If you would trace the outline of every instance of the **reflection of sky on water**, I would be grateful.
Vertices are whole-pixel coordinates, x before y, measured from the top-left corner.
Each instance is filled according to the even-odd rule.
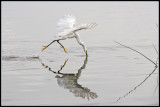
[[[117,41],[133,48],[141,52],[154,61],[157,61],[157,54],[152,45],[153,43],[157,49],[158,45],[158,31],[156,23],[158,23],[158,2],[2,2],[2,94],[2,105],[62,105],[62,100],[64,105],[154,105],[158,104],[159,96],[158,98],[159,92],[155,90],[157,86],[157,78],[158,70],[156,69],[155,73],[148,78],[143,84],[130,94],[128,95],[117,103],[111,103],[124,95],[131,90],[145,79],[148,76],[139,74],[150,74],[154,67],[149,61],[136,53],[114,43],[113,41]],[[65,85],[72,79],[75,83],[76,78],[72,75],[74,79],[61,74],[54,74],[51,72],[42,72],[49,69],[44,68],[34,56],[38,56],[42,48],[42,46],[52,41],[56,33],[56,24],[59,18],[66,14],[74,14],[77,18],[77,24],[90,22],[94,21],[99,25],[93,29],[79,32],[81,38],[88,50],[88,58],[87,67],[81,71],[83,71],[77,83],[86,88],[91,90],[89,92],[95,91],[99,96],[93,100],[85,100],[80,97],[75,97],[71,92],[67,92],[72,85]],[[43,63],[55,70],[59,70],[59,66],[64,62],[65,56],[69,59],[66,65],[60,73],[66,72],[69,73],[77,74],[84,60],[85,56],[81,47],[77,43],[76,39],[69,39],[62,42],[68,53],[66,55],[57,43],[48,48],[42,55]],[[62,87],[66,87],[66,89],[59,87],[57,83],[58,79]],[[53,78],[54,75],[58,75],[57,78]],[[139,75],[137,76],[127,76],[129,75]],[[64,81],[67,77],[68,81]]]

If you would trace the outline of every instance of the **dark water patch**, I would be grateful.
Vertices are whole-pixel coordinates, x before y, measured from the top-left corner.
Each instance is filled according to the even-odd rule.
[[[135,75],[128,75],[125,77],[135,76],[139,76],[150,75],[148,74],[137,74]],[[157,73],[152,73],[155,74],[159,74]]]
[[[17,41],[18,40],[6,41],[6,40],[1,42],[4,44],[13,43],[25,43],[23,42],[30,43],[40,43],[44,41],[23,41],[25,40]]]
[[[128,57],[124,56],[115,56],[117,57],[125,59],[128,59]]]
[[[140,59],[136,57],[134,58],[132,59]]]
[[[138,64],[145,64],[147,63],[142,63],[138,62],[140,63],[135,63]]]
[[[147,45],[135,45],[135,47],[144,48],[153,48],[153,45],[149,44]]]
[[[87,47],[87,51],[90,52],[99,52],[112,51],[116,51],[117,50],[115,46],[91,46],[89,47],[85,46]],[[68,52],[73,53],[77,53],[84,52],[82,47],[71,47],[67,49],[70,51]]]
[[[93,47],[88,47],[88,50],[104,50],[115,51],[116,50],[115,46],[95,46]]]
[[[48,62],[56,62],[52,60],[50,61]]]
[[[14,56],[2,56],[2,61],[34,61],[39,60],[39,56],[26,57]]]
[[[19,71],[26,70],[24,71],[29,70],[38,70],[42,68],[25,68],[23,69],[16,69],[6,70],[9,71]],[[32,75],[33,75],[33,74],[32,73]]]
[[[118,57],[127,57],[125,56],[115,56]]]

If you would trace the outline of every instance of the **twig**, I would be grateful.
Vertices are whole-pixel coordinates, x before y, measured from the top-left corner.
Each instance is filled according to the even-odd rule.
[[[140,74],[136,75],[128,75],[125,77],[135,76],[139,76],[146,75],[150,75],[148,74]],[[151,75],[155,74],[159,74],[157,73],[154,73]]]
[[[154,43],[153,46],[157,53],[158,54],[159,54],[157,49],[156,49]]]
[[[122,46],[130,49],[138,53],[147,59],[155,65],[155,67],[153,71],[144,79],[141,83],[134,87],[134,89],[133,89],[127,93],[123,96],[118,98],[117,102],[128,95],[135,90],[145,82],[154,72],[157,68],[158,66],[157,65],[158,57],[156,63],[154,62],[143,54],[136,50],[130,47],[124,45],[118,42],[114,41],[115,42]],[[154,45],[153,45],[155,49],[157,52],[158,54],[158,52],[155,47]],[[156,88],[155,91],[157,88],[156,86]]]
[[[157,27],[158,29],[158,24],[156,23],[155,23]]]
[[[154,95],[156,91],[159,84],[158,82],[158,78],[157,81],[157,85],[154,91],[153,95]],[[159,54],[156,48],[155,47],[154,43],[153,46],[157,53],[159,55]],[[156,63],[157,65],[158,61],[159,57],[157,57]],[[157,28],[158,26],[156,22]]]
[[[157,64],[147,57],[143,54],[136,50],[130,47],[124,45],[118,42],[114,41],[115,42],[122,46],[123,46],[132,50],[140,54],[150,61],[151,62],[157,67]]]
[[[152,95],[154,95],[156,91],[159,84],[158,81],[158,77],[157,79],[157,85],[154,91],[154,94]]]
[[[128,95],[135,90],[136,90],[136,88],[143,84],[154,72],[157,68],[157,66],[155,66],[154,70],[148,75],[150,76],[148,76],[138,85],[133,88],[135,89],[133,89],[127,93],[122,97],[119,97],[117,101],[117,102],[123,98],[124,98]]]

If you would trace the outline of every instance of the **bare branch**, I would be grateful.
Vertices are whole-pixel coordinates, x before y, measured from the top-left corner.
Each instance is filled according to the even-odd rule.
[[[130,49],[140,54],[150,61],[151,62],[157,67],[157,64],[147,57],[143,54],[136,50],[130,47],[124,45],[118,42],[114,41],[115,42],[122,46]]]
[[[156,91],[159,84],[158,79],[157,77],[157,85],[154,91],[154,94],[152,95],[154,95]]]
[[[156,49],[154,43],[153,46],[157,53],[158,54],[159,54],[157,49]]]
[[[123,98],[124,98],[132,92],[135,91],[139,86],[141,86],[155,71],[157,69],[158,66],[157,66],[157,60],[156,63],[154,62],[143,54],[138,51],[132,48],[124,45],[118,42],[115,41],[114,42],[118,43],[120,45],[122,46],[130,49],[138,53],[150,61],[149,61],[152,62],[155,66],[154,70],[139,84],[133,88],[132,90],[125,94],[124,96],[118,98],[117,102]],[[157,49],[154,46],[155,50]],[[157,89],[157,86],[155,90]],[[157,51],[158,52],[158,51]],[[158,59],[157,59],[158,60]]]
[[[158,24],[156,23],[155,23],[157,27],[158,29]]]
[[[157,68],[157,66],[155,66],[154,70],[144,79],[141,83],[136,86],[130,91],[123,96],[118,98],[117,102],[123,98],[124,98],[132,92],[134,91],[146,81],[154,72]]]

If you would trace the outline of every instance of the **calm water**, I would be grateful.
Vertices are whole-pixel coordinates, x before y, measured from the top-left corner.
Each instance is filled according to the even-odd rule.
[[[2,85],[1,97],[2,105],[159,105],[159,92],[158,67],[154,72],[145,82],[141,83],[156,68],[153,64],[142,56],[135,52],[119,45],[113,41],[117,41],[123,44],[131,47],[141,52],[151,59],[156,62],[158,56],[153,46],[153,43],[158,50],[158,29],[156,25],[158,22],[158,2],[2,2],[2,37],[2,61],[1,81]],[[69,54],[64,53],[62,48],[60,48],[59,44],[55,43],[41,53],[42,45],[46,45],[52,41],[55,37],[56,31],[56,24],[59,18],[65,14],[74,14],[77,18],[77,25],[81,23],[94,22],[98,24],[94,29],[81,31],[79,33],[87,48],[89,56],[85,57],[82,47],[78,45],[75,39],[69,39],[61,42],[65,47]]]

